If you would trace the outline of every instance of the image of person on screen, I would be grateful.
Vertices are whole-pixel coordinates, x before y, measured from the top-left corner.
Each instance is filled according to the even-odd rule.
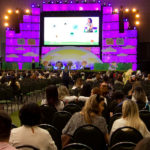
[[[93,26],[92,19],[90,18],[88,18],[87,28],[87,32],[93,32]]]

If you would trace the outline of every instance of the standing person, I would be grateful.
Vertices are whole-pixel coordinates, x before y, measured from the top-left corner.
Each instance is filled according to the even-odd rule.
[[[0,150],[17,150],[9,144],[9,140],[11,129],[11,123],[12,123],[11,119],[4,111],[0,111]]]
[[[68,88],[69,88],[70,77],[70,73],[67,66],[66,66],[62,73],[62,81],[64,85]]]
[[[36,59],[32,58],[32,69],[35,69],[35,60]]]

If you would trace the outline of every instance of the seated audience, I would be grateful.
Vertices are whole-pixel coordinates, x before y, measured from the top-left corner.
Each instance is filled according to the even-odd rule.
[[[84,102],[88,100],[91,94],[91,91],[92,87],[90,83],[89,82],[85,82],[83,85],[82,89],[81,90],[80,96],[78,97],[78,101],[84,101]]]
[[[136,146],[134,150],[149,150],[150,148],[150,137],[146,137],[148,138],[143,138]]]
[[[122,91],[115,91],[112,96],[112,103],[111,101],[109,105],[110,117],[114,116],[112,115],[116,113],[121,113],[122,111],[122,106],[124,98],[124,95]]]
[[[83,125],[90,124],[97,126],[102,132],[104,134],[106,142],[108,142],[108,136],[107,125],[105,120],[101,115],[104,108],[104,98],[98,95],[92,95],[86,102],[86,103],[81,112],[78,112],[73,115],[65,127],[62,132],[63,133],[62,138],[62,145],[64,146],[69,143],[71,137],[74,133],[77,128]]]
[[[150,137],[150,133],[147,128],[143,121],[140,119],[139,114],[139,110],[137,105],[134,101],[130,100],[126,100],[123,102],[122,111],[122,116],[121,118],[116,120],[113,125],[111,130],[111,134],[116,130],[121,127],[128,126],[132,127],[136,129],[141,133],[143,137]]]
[[[148,101],[147,97],[144,90],[141,86],[137,86],[139,87],[136,87],[133,89],[132,100],[136,102],[139,108],[139,110],[145,109],[146,104]]]
[[[49,132],[37,126],[40,124],[40,108],[37,104],[33,103],[29,103],[29,104],[24,105],[21,109],[19,113],[19,117],[21,122],[21,127],[16,128],[12,129],[10,137],[10,142],[13,146],[18,147],[16,146],[26,145],[30,145],[35,147],[41,150],[57,150],[56,146],[49,133]]]
[[[52,119],[54,114],[55,114],[55,112],[62,110],[63,110],[64,106],[64,104],[62,100],[61,102],[58,98],[58,91],[56,86],[55,85],[51,85],[47,87],[46,90],[46,99],[42,101],[42,105],[40,106],[41,114],[41,123],[51,124]]]
[[[91,95],[98,94],[100,94],[100,89],[98,87],[94,87],[93,89],[92,87],[91,94]]]
[[[11,119],[4,111],[0,111],[0,150],[17,150],[9,144],[9,140],[11,129]]]
[[[62,100],[66,105],[68,102],[75,101],[77,100],[77,97],[75,96],[70,96],[70,95],[69,91],[67,87],[63,85],[60,85],[58,88],[58,96],[59,100]]]

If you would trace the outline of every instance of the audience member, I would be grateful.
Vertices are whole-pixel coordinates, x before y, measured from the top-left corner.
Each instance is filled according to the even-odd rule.
[[[150,137],[146,137],[148,138],[143,138],[136,146],[134,150],[149,150],[150,148]]]
[[[107,125],[105,120],[101,115],[104,108],[104,98],[98,95],[92,95],[86,102],[86,103],[81,112],[78,112],[73,115],[65,127],[62,132],[63,133],[62,138],[62,142],[63,146],[64,146],[69,143],[71,137],[74,133],[77,128],[83,125],[88,124],[92,124],[98,127],[103,133],[105,137],[106,142],[108,142],[108,136]]]
[[[134,101],[130,100],[126,100],[123,102],[122,111],[122,116],[121,118],[116,120],[113,125],[111,130],[111,134],[116,130],[121,127],[128,126],[130,126],[136,129],[141,133],[143,137],[150,137],[150,133],[147,128],[143,121],[140,119],[139,114],[139,110],[137,105]]]
[[[1,111],[0,112],[0,150],[17,150],[9,144],[9,140],[11,129],[11,119],[5,112]]]
[[[45,130],[37,126],[40,124],[40,108],[37,104],[33,103],[29,103],[29,104],[24,105],[21,109],[19,113],[19,117],[21,122],[21,127],[16,128],[12,129],[10,137],[10,142],[13,146],[18,147],[16,146],[26,145],[30,145],[35,147],[41,150],[57,150],[56,146],[48,131]]]

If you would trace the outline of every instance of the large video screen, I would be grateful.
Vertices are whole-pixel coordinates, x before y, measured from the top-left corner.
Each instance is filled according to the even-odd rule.
[[[77,16],[44,16],[43,19],[43,40],[42,45],[47,46],[79,46],[97,46],[99,45],[100,37],[100,17],[98,16],[89,15],[83,16],[78,14]]]

